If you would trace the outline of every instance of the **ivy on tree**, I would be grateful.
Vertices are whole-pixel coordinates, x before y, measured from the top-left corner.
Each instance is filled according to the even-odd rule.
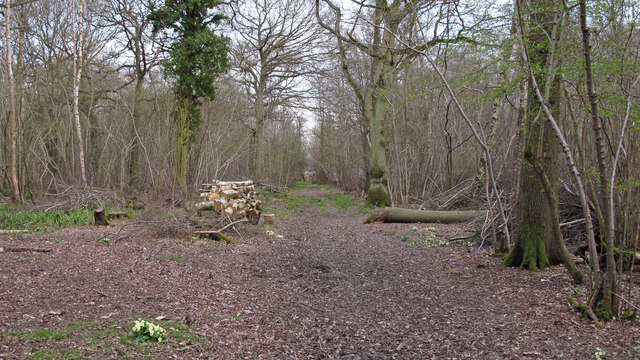
[[[200,110],[202,99],[209,100],[215,98],[215,79],[229,69],[228,47],[229,39],[215,32],[213,28],[224,19],[224,15],[213,10],[222,3],[218,0],[165,0],[162,7],[156,9],[153,2],[149,2],[150,12],[149,18],[153,23],[154,35],[162,30],[168,41],[167,51],[170,58],[163,62],[166,75],[175,79],[174,90],[177,106],[174,114],[177,125],[176,140],[176,184],[186,191],[187,185],[188,155],[192,133],[196,131],[201,123]]]

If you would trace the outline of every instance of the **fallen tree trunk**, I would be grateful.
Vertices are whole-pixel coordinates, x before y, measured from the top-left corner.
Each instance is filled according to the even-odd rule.
[[[455,223],[471,221],[476,218],[486,216],[487,212],[483,210],[446,211],[418,210],[399,208],[390,208],[388,207],[383,209],[377,220],[389,223],[397,222],[406,223]]]

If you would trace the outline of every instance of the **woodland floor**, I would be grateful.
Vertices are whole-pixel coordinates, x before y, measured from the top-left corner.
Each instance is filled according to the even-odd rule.
[[[611,322],[601,330],[572,310],[567,299],[576,289],[566,271],[559,266],[542,272],[527,272],[500,266],[500,259],[460,241],[444,246],[429,247],[398,239],[404,236],[412,238],[435,236],[436,242],[466,235],[465,225],[420,224],[412,231],[414,224],[362,224],[366,214],[355,207],[343,211],[329,205],[325,207],[305,207],[268,227],[242,224],[233,244],[192,242],[176,237],[159,236],[156,222],[126,228],[115,234],[126,221],[111,227],[78,227],[47,234],[15,236],[1,235],[0,248],[47,248],[52,252],[0,251],[0,359],[34,358],[270,359],[590,359],[598,347],[606,351],[608,359],[640,359],[640,327],[635,323]],[[126,338],[135,318],[153,319],[162,316],[158,321],[170,330],[166,343],[141,346]],[[326,197],[327,191],[309,190],[300,194],[314,199]],[[99,240],[105,235],[111,238],[109,244]]]

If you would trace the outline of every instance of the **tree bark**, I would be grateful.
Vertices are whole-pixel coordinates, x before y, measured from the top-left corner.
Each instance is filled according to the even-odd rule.
[[[552,204],[557,203],[557,194],[554,189],[558,187],[560,145],[556,137],[551,121],[542,115],[541,99],[537,99],[536,90],[537,83],[530,83],[528,92],[529,102],[528,119],[526,123],[527,135],[524,154],[529,158],[520,173],[519,197],[517,203],[519,225],[515,238],[515,244],[504,260],[504,264],[530,270],[544,269],[550,265],[563,263],[570,267],[566,248],[555,232],[559,225],[557,211]],[[552,73],[555,61],[554,56],[555,38],[559,33],[558,27],[557,3],[553,0],[532,1],[527,4],[531,22],[525,39],[529,43],[528,60],[530,67],[536,71],[532,77],[536,76],[543,80],[540,84],[548,95],[548,109],[557,116],[560,110],[560,91],[559,82]],[[544,183],[545,177],[549,184]]]
[[[142,91],[144,80],[144,73],[141,73],[140,65],[136,63],[136,72],[139,72],[136,76],[136,83],[134,93],[134,102],[133,106],[131,127],[132,141],[131,149],[129,154],[128,175],[127,184],[129,188],[137,188],[139,184],[138,180],[139,176],[139,156],[140,140],[138,134],[138,130],[140,126]]]
[[[187,191],[187,186],[188,156],[190,140],[190,115],[192,99],[191,91],[184,90],[178,103],[177,117],[176,146],[176,166],[175,183],[180,190]]]
[[[587,26],[586,13],[586,0],[580,0],[580,20],[582,33],[585,73],[594,134],[601,194],[601,200],[604,223],[600,225],[606,247],[606,256],[604,280],[601,291],[602,301],[598,306],[596,313],[608,320],[618,315],[619,303],[617,296],[616,265],[614,255],[614,216],[612,203],[613,195],[608,183],[606,161],[606,154],[602,124],[599,114],[598,101],[592,76],[592,65],[590,51],[590,31]]]
[[[457,223],[470,221],[477,218],[486,216],[487,212],[482,210],[456,211],[442,211],[420,210],[387,207],[383,209],[382,218],[384,222],[395,223],[393,222],[410,223]]]
[[[106,219],[106,213],[104,208],[100,207],[99,207],[94,210],[94,224],[98,226],[104,226],[109,225]]]
[[[85,163],[84,145],[80,120],[79,105],[79,91],[82,72],[83,42],[83,25],[82,25],[84,13],[84,0],[80,0],[77,4],[74,0],[74,23],[77,22],[77,27],[74,25],[74,34],[73,75],[73,115],[77,139],[78,139],[79,157],[82,185],[87,186],[86,168]]]
[[[9,181],[11,189],[11,195],[14,202],[22,204],[24,202],[23,195],[20,188],[18,179],[17,148],[17,143],[15,91],[15,82],[12,65],[11,38],[10,16],[11,0],[6,0],[5,5],[5,33],[6,49],[7,69],[9,85],[9,142]]]

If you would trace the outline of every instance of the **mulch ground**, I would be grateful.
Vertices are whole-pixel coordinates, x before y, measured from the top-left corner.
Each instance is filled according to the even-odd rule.
[[[639,325],[614,321],[601,330],[572,310],[567,298],[576,288],[564,268],[557,267],[541,272],[527,272],[500,266],[500,259],[456,241],[447,246],[428,247],[397,240],[401,236],[416,237],[434,226],[437,241],[464,236],[464,226],[418,224],[419,232],[412,232],[413,224],[362,224],[365,215],[356,209],[340,210],[330,207],[305,209],[304,215],[277,221],[275,228],[243,225],[233,244],[224,245],[158,236],[157,223],[132,226],[113,237],[123,223],[111,228],[86,226],[40,235],[1,235],[0,248],[49,248],[52,252],[0,251],[0,359],[22,359],[56,345],[77,348],[85,358],[102,359],[126,354],[127,348],[109,352],[80,339],[75,342],[39,342],[7,336],[12,331],[43,327],[56,328],[73,321],[108,320],[163,317],[191,326],[197,334],[208,340],[206,344],[185,344],[180,350],[149,346],[145,355],[128,355],[135,358],[230,359],[590,359],[598,347],[606,351],[609,359],[634,359],[640,349]],[[108,245],[99,240],[105,235],[113,238]]]

